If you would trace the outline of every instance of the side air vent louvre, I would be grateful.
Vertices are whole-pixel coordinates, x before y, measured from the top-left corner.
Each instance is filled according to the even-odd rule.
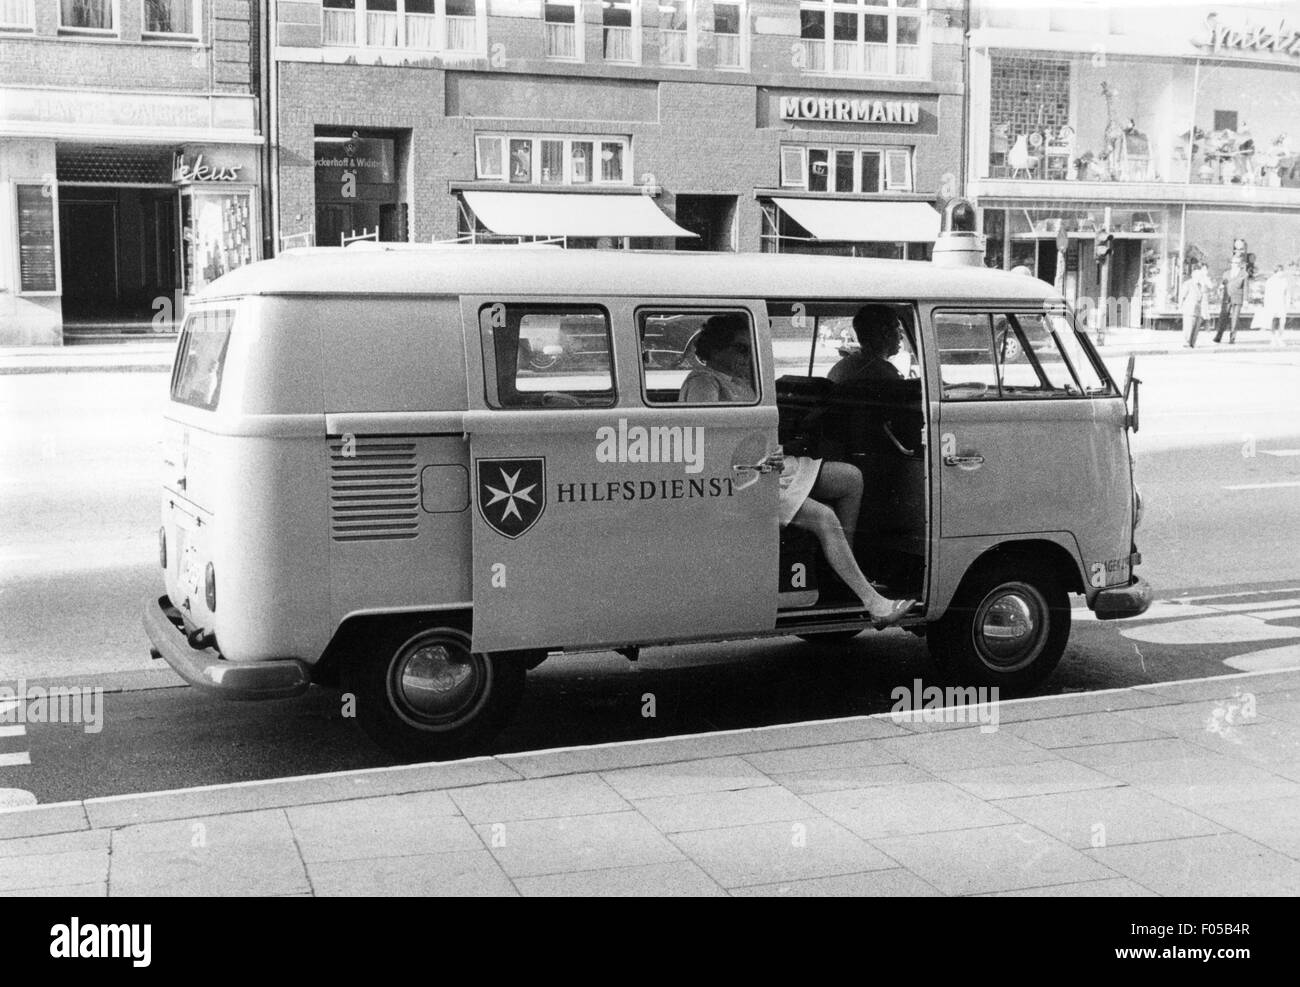
[[[412,539],[418,536],[420,486],[415,443],[396,438],[373,437],[330,437],[330,514],[332,539],[337,542]]]

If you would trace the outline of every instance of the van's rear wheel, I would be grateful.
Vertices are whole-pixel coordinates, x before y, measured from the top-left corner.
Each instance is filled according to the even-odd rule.
[[[1045,567],[1016,559],[1000,559],[981,565],[968,574],[943,617],[929,627],[927,642],[931,655],[939,667],[972,684],[994,686],[1011,691],[1021,691],[1042,682],[1058,666],[1071,632],[1068,596],[1059,578]]]
[[[343,665],[343,688],[356,696],[356,714],[360,726],[374,741],[398,756],[413,758],[445,758],[475,753],[504,726],[523,693],[527,665],[516,657],[472,653],[469,635],[457,628],[439,627],[396,636],[381,656],[358,649]]]

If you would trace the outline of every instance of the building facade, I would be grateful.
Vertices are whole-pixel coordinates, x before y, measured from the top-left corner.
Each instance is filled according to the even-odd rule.
[[[1206,263],[1216,284],[1229,267],[1236,241],[1256,274],[1251,288],[1258,302],[1265,276],[1300,259],[1300,19],[1294,2],[1131,4],[1101,0],[1045,5],[979,0],[973,5],[970,62],[969,191],[981,210],[989,264],[1006,268],[1022,266],[1063,288],[1068,299],[1085,307],[1097,298],[1115,300],[1105,317],[1110,324],[1168,324],[1178,313],[1181,287],[1197,263]]]
[[[962,148],[963,3],[956,0],[291,0],[278,0],[272,53],[276,243],[333,245],[357,236],[403,241],[558,239],[571,247],[655,247],[673,249],[802,251],[925,258],[938,225],[937,204],[959,191]]]
[[[58,343],[78,329],[169,326],[188,295],[226,271],[262,256],[263,137],[258,106],[260,28],[258,6],[246,0],[0,0],[0,281],[0,344]]]

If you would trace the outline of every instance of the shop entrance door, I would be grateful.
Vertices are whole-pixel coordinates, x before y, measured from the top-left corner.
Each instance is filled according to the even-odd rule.
[[[121,302],[118,274],[118,209],[116,200],[80,201],[63,198],[60,203],[60,242],[63,292],[63,311],[65,320],[105,319],[117,314]]]

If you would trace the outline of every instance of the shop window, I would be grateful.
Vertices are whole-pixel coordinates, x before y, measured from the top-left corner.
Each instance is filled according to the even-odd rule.
[[[477,135],[476,140],[476,177],[480,180],[506,181],[516,184],[539,184],[544,185],[627,184],[630,170],[628,141],[624,138],[585,139],[556,136],[527,136]]]
[[[694,0],[658,0],[660,44],[660,62],[666,65],[693,66],[695,62],[695,46],[696,14]]]
[[[639,0],[606,0],[602,4],[603,56],[606,62],[637,64],[640,60],[640,18],[632,16],[635,7],[639,13]]]
[[[547,0],[543,4],[543,14],[545,35],[544,50],[546,58],[566,60],[581,60],[583,53],[582,26],[578,0]]]
[[[743,2],[723,2],[715,0],[714,7],[715,67],[722,69],[746,69],[748,60],[746,28],[747,24]]]
[[[34,29],[34,0],[0,0],[0,30],[11,30],[30,31]]]
[[[567,306],[497,303],[486,305],[479,311],[489,406],[502,409],[535,408],[610,407],[616,402],[609,316],[604,309],[594,306]]]
[[[703,405],[728,404],[750,405],[757,402],[756,347],[751,319],[746,311],[712,311],[650,310],[637,313],[644,392],[647,403]],[[701,353],[701,336],[706,334],[707,353]]]
[[[146,38],[154,36],[180,36],[197,39],[199,32],[198,26],[201,21],[201,0],[143,0],[143,34]]]
[[[804,0],[801,4],[801,47],[805,71],[843,75],[920,77],[927,72],[927,42],[925,38],[923,0]]]
[[[59,30],[115,34],[117,30],[117,0],[59,0]]]

